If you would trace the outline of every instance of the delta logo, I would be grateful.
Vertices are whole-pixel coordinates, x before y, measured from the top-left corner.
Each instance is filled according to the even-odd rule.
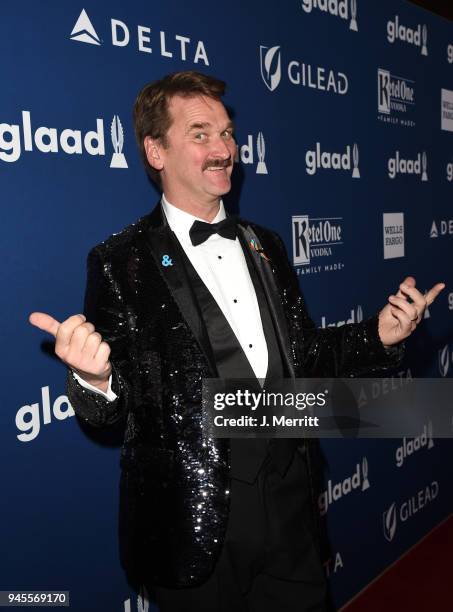
[[[161,57],[171,59],[173,58],[198,64],[210,65],[205,45],[202,40],[193,41],[190,36],[177,34],[171,35],[165,30],[157,30],[146,25],[139,25],[133,27],[118,19],[110,18],[110,38],[112,46],[121,47],[136,46],[139,52],[151,54],[160,54]],[[70,40],[100,47],[104,42],[99,35],[85,9],[82,9],[69,36]]]

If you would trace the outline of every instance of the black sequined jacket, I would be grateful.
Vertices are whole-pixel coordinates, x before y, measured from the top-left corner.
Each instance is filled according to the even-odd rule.
[[[113,389],[119,397],[113,402],[82,388],[70,373],[68,377],[68,395],[77,415],[94,427],[105,427],[124,419],[125,433],[121,455],[123,536],[129,541],[122,563],[145,583],[181,587],[200,583],[208,576],[220,551],[229,509],[229,440],[202,439],[201,393],[203,377],[216,377],[216,369],[206,331],[160,204],[153,212],[96,247],[89,253],[85,313],[110,346],[113,371]],[[358,324],[348,324],[338,328],[316,329],[308,314],[282,240],[272,231],[240,219],[239,228],[248,243],[253,239],[262,247],[267,259],[252,248],[255,264],[265,290],[288,372],[293,376],[355,376],[395,366],[397,358],[384,349],[377,332],[377,315]]]

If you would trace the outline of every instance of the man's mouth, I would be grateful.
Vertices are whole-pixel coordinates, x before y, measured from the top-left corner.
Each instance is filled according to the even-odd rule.
[[[231,165],[231,161],[232,160],[229,159],[225,160],[212,160],[208,162],[204,165],[203,170],[214,171],[220,171],[224,170],[229,166]]]

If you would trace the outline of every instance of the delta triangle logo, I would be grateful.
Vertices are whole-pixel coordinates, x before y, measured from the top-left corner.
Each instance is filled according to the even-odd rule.
[[[69,39],[96,45],[101,45],[101,42],[84,8],[82,10],[72,31]]]

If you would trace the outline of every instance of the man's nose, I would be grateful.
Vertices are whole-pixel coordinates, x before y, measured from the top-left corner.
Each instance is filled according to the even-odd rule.
[[[216,141],[213,153],[214,153],[220,157],[224,160],[234,157],[235,149],[235,145],[234,140],[228,141],[221,137],[219,137]]]

